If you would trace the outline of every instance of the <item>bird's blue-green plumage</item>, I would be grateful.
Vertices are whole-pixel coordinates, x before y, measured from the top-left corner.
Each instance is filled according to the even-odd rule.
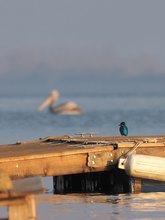
[[[121,135],[126,136],[128,135],[128,129],[125,123],[126,122],[121,122],[119,126],[120,126],[119,130]]]

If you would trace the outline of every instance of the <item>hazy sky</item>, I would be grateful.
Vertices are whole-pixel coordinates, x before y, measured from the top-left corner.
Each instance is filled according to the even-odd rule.
[[[17,72],[24,74],[32,73],[43,67],[51,72],[92,71],[113,73],[116,70],[124,73],[133,74],[153,73],[156,74],[165,74],[165,23],[165,0],[13,0],[0,0],[0,74],[11,74]]]

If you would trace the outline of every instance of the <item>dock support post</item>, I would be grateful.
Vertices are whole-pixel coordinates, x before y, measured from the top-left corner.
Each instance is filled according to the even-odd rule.
[[[121,193],[137,192],[139,186],[140,186],[138,181],[136,180],[133,181],[124,171],[116,168],[114,170],[101,172],[94,172],[77,174],[58,176],[54,176],[53,179],[54,190],[54,194],[78,193],[92,193],[96,192],[107,193],[113,193],[111,194]]]
[[[130,183],[129,181],[130,185],[130,191],[133,193],[140,193],[141,191],[142,186],[141,179],[140,178],[136,178],[130,177]]]
[[[22,219],[26,220],[30,219],[32,220],[36,220],[37,215],[36,214],[36,208],[34,195],[27,195],[27,196],[20,198],[16,199],[13,204],[9,205],[8,212],[9,216],[9,220],[22,220]]]

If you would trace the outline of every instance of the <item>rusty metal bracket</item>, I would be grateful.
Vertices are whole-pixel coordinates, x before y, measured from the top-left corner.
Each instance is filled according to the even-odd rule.
[[[99,168],[106,167],[110,165],[113,165],[114,164],[113,153],[111,152],[101,152],[97,153],[88,153],[87,162],[87,166],[91,168]]]

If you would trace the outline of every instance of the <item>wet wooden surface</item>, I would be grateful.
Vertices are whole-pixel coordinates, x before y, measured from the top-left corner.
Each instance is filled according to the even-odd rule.
[[[137,143],[140,144],[134,153],[138,153],[158,156],[165,157],[165,136],[133,136],[123,137],[119,136],[115,137],[92,137],[86,136],[82,137],[72,136],[63,136],[61,137],[50,137],[28,142],[5,145],[0,145],[0,170],[7,172],[12,178],[35,176],[54,176],[87,172],[96,172],[111,169],[117,163],[119,158],[130,150],[134,148]]]

